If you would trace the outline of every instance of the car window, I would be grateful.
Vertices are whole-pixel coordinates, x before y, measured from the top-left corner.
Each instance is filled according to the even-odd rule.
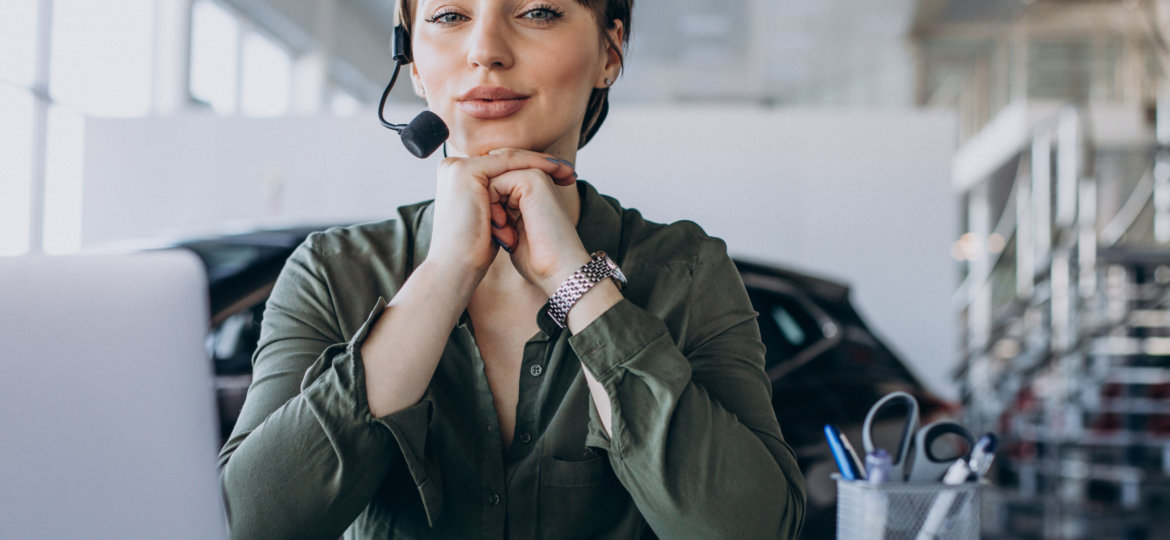
[[[766,367],[770,368],[796,357],[825,338],[815,318],[801,302],[791,296],[770,291],[749,288],[749,294],[755,310],[760,314],[759,323],[762,338],[766,347]]]
[[[782,305],[777,304],[773,307],[771,312],[773,321],[777,324],[778,328],[783,336],[788,342],[797,347],[803,346],[807,340],[807,335],[801,328],[789,310]]]

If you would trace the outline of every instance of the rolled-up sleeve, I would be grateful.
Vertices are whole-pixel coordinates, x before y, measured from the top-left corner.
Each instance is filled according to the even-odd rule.
[[[437,468],[426,453],[426,436],[434,407],[429,395],[413,406],[382,418],[374,418],[369,411],[360,350],[368,332],[386,308],[386,301],[380,297],[364,324],[347,340],[338,324],[327,279],[322,278],[319,258],[307,241],[291,256],[275,286],[265,311],[258,349],[254,357],[253,382],[233,433],[220,454],[220,472],[231,536],[239,538],[338,537],[364,508],[393,466],[406,466],[419,491],[432,523],[441,506]]]
[[[606,449],[615,472],[656,534],[665,538],[795,538],[800,534],[805,508],[803,479],[791,448],[784,442],[771,403],[771,387],[764,370],[764,350],[750,300],[721,239],[705,238],[694,263],[681,328],[673,334],[661,318],[624,299],[568,341],[581,361],[606,389],[612,408],[612,433],[607,436],[592,410],[587,444]]]

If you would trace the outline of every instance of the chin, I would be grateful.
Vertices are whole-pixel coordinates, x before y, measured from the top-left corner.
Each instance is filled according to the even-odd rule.
[[[508,137],[493,137],[469,136],[465,135],[457,139],[453,138],[452,144],[469,156],[484,155],[493,150],[501,148],[511,148],[527,150],[538,152],[545,152],[552,147],[552,143],[541,143],[528,138]]]
[[[472,121],[470,122],[458,122],[454,125],[449,142],[468,156],[482,155],[499,148],[513,148],[541,152],[545,152],[563,142],[565,135],[558,133],[537,133],[530,130],[529,122],[505,121],[484,122]]]

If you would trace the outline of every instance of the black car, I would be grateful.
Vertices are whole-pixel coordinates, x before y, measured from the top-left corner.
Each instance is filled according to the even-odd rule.
[[[868,408],[884,394],[898,389],[918,396],[924,419],[954,411],[953,407],[930,393],[907,367],[867,326],[850,302],[849,286],[771,265],[737,260],[737,265],[759,318],[761,332],[766,348],[766,370],[772,382],[774,408],[787,441],[795,450],[808,487],[808,509],[805,538],[831,537],[835,528],[835,486],[829,476],[835,469],[822,433],[824,425],[831,422],[856,439]],[[209,279],[211,324],[207,345],[215,366],[222,437],[226,440],[238,416],[251,378],[251,358],[257,343],[265,302],[288,256],[311,233],[322,226],[261,231],[181,242],[173,246],[191,250],[205,262]]]

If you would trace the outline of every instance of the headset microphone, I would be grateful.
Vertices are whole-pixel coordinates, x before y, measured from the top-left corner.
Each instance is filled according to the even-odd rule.
[[[404,145],[411,154],[420,158],[426,158],[442,145],[449,135],[449,130],[442,120],[431,111],[424,111],[418,115],[408,124],[394,124],[387,121],[384,116],[384,107],[402,66],[412,61],[409,39],[403,26],[398,24],[394,29],[392,52],[395,65],[391,79],[382,96],[378,109],[379,119],[383,126],[398,132]]]

